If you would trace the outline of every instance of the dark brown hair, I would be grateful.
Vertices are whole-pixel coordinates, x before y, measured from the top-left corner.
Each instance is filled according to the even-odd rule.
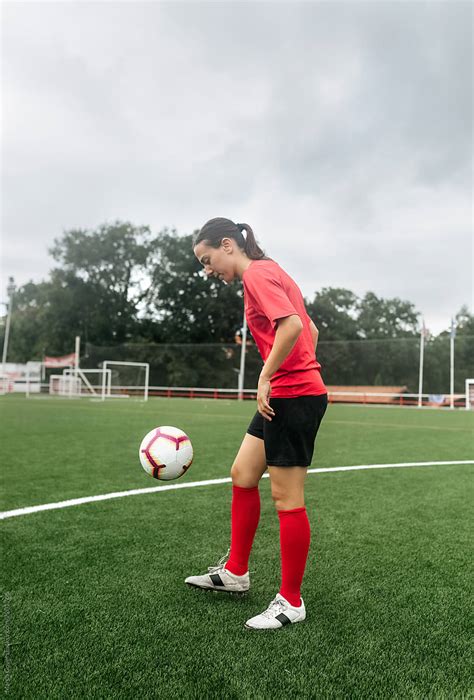
[[[242,223],[235,223],[231,220],[226,218],[218,217],[208,221],[194,237],[192,244],[193,248],[200,242],[205,241],[210,247],[219,248],[223,238],[233,238],[241,249],[245,252],[248,258],[255,260],[264,259],[268,259],[263,251],[258,245],[252,229],[248,224]],[[241,233],[246,230],[246,237]]]

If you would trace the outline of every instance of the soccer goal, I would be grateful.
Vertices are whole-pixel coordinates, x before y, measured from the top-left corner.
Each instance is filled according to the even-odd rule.
[[[4,395],[13,391],[14,384],[11,379],[7,378],[9,377],[0,376],[0,395]]]
[[[112,370],[104,367],[99,369],[66,368],[63,372],[63,376],[75,377],[80,381],[76,386],[76,395],[81,396],[101,398],[104,384],[110,383]]]
[[[51,375],[49,378],[49,394],[52,396],[67,396],[72,397],[80,395],[80,387],[81,381],[79,378],[65,374],[59,375]]]
[[[133,362],[125,362],[106,360],[102,366],[106,373],[104,376],[102,387],[102,400],[110,398],[128,398],[132,397],[140,399],[144,401],[148,401],[149,379],[149,363]]]
[[[474,378],[469,378],[465,380],[465,400],[466,404],[465,406],[468,411],[474,409]]]

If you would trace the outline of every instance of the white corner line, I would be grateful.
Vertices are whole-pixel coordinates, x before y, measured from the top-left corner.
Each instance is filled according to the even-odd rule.
[[[50,510],[60,509],[83,504],[131,496],[154,493],[172,490],[231,483],[231,476],[226,478],[214,479],[151,487],[78,498],[58,502],[26,507],[8,511],[0,512],[0,520]],[[454,461],[422,462],[393,463],[385,464],[359,465],[308,469],[308,474],[313,474],[354,471],[375,469],[419,467],[457,465],[474,464],[474,460],[458,460]],[[269,474],[265,473],[262,478],[268,478]]]

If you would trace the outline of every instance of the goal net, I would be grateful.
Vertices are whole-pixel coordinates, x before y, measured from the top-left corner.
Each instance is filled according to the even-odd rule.
[[[76,395],[81,396],[101,398],[104,384],[108,384],[108,379],[111,374],[111,370],[106,368],[96,369],[84,369],[80,368],[74,369],[69,368],[64,370],[63,375],[77,377],[79,383],[76,387],[77,391]]]
[[[86,397],[94,397],[101,398],[103,386],[107,381],[107,377],[111,374],[111,370],[99,369],[84,369],[65,368],[62,375],[51,375],[49,378],[49,394],[53,396]]]
[[[81,382],[79,378],[71,375],[64,374],[60,375],[51,375],[49,379],[49,394],[53,396],[69,396],[71,397],[80,395],[80,386]]]
[[[474,409],[474,378],[468,378],[465,382],[465,393],[466,409],[470,410]]]
[[[102,388],[102,399],[113,398],[137,398],[146,401],[148,400],[149,378],[149,363],[133,362],[123,362],[107,360],[103,362],[104,378]]]
[[[4,376],[0,376],[0,395],[4,395],[13,391],[14,382],[9,378]]]

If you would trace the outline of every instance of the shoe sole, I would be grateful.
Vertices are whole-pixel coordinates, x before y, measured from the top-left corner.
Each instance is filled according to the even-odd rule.
[[[244,627],[246,630],[250,630],[258,632],[275,632],[280,631],[285,628],[291,628],[294,623],[290,623],[292,624],[283,625],[282,627],[278,628],[259,628],[248,626],[244,623]],[[299,621],[297,622],[301,622],[303,621]]]
[[[260,632],[267,632],[269,631],[274,632],[279,631],[285,628],[289,628],[294,624],[300,623],[305,621],[307,619],[306,618],[302,620],[296,620],[290,623],[285,624],[278,628],[261,628],[250,626],[245,623],[244,626],[245,629]]]
[[[237,595],[241,595],[247,593],[249,589],[238,591],[231,590],[223,588],[215,588],[211,587],[201,586],[197,584],[186,582],[186,585],[192,588],[196,588],[202,590],[211,591],[219,593],[225,593]]]

